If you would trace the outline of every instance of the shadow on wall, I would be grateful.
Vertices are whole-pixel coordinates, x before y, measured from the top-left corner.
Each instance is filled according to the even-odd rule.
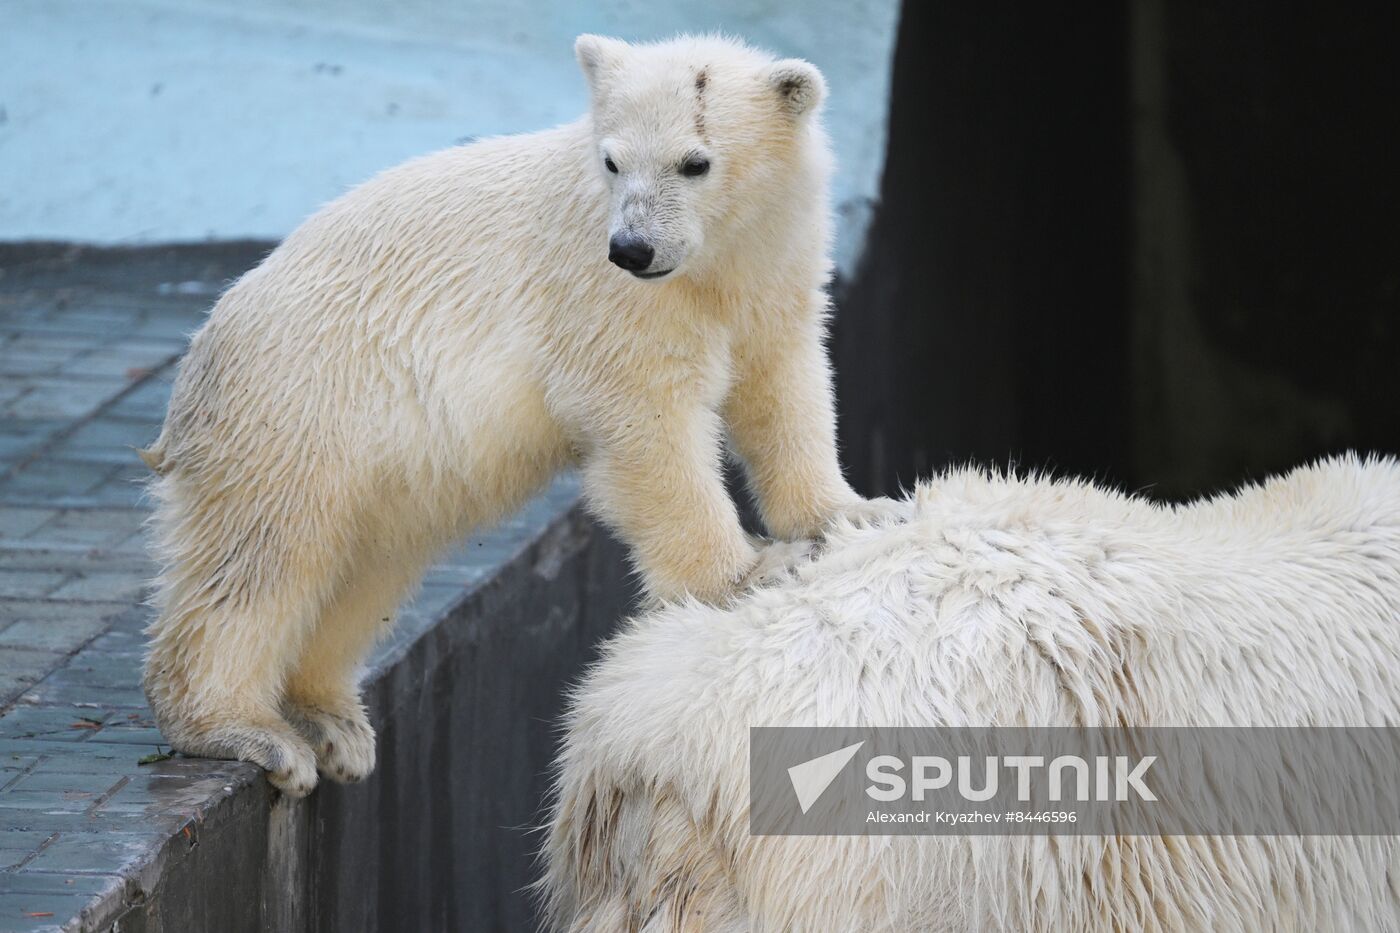
[[[844,441],[854,480],[865,492],[887,491],[943,464],[971,459],[1093,475],[1172,498],[1218,489],[1336,450],[1400,451],[1400,226],[1400,186],[1389,169],[1397,121],[1391,102],[1400,90],[1387,37],[1358,12],[1249,2],[1218,9],[1135,0],[1072,11],[1002,0],[991,5],[905,4],[896,54],[890,136],[880,209],[860,274],[844,290],[834,338]]]

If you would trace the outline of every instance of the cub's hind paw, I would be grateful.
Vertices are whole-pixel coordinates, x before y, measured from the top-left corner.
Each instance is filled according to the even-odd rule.
[[[318,781],[314,757],[306,747],[288,746],[281,757],[273,762],[281,767],[268,767],[268,779],[271,784],[289,797],[298,798],[307,796],[315,787]]]
[[[314,789],[318,781],[314,752],[305,741],[283,723],[271,725],[240,724],[221,728],[206,736],[172,744],[185,753],[197,756],[236,759],[259,765],[266,771],[269,782],[282,793],[294,798],[304,797]]]
[[[288,710],[288,718],[311,744],[315,751],[316,768],[327,777],[340,783],[354,783],[364,780],[374,769],[376,761],[375,734],[362,708],[357,703],[341,711],[332,711],[321,706],[297,705]]]

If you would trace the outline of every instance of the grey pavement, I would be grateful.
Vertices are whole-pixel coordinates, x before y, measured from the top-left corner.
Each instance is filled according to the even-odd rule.
[[[260,769],[241,763],[174,758],[142,764],[167,751],[138,687],[143,631],[149,611],[141,604],[152,569],[142,542],[144,468],[133,451],[157,433],[169,392],[174,363],[223,284],[257,260],[261,247],[248,244],[127,252],[48,247],[0,247],[0,930],[107,929],[115,918],[138,908],[167,863],[197,846],[205,813],[249,786],[262,784]],[[373,667],[383,669],[430,629],[443,612],[515,554],[548,517],[568,508],[577,494],[564,480],[519,516],[489,534],[473,538],[433,568],[390,640],[379,648]]]
[[[0,282],[0,710],[25,700],[27,691],[110,627],[111,620],[138,601],[150,571],[142,540],[144,468],[131,449],[150,441],[159,430],[174,364],[207,309],[208,294],[195,294],[192,278],[181,293],[171,283],[146,280],[113,282],[113,269],[94,269],[85,282],[71,274],[82,265],[71,250],[28,251],[8,248]],[[207,269],[170,267],[160,271],[209,277]],[[200,286],[211,293],[219,284],[209,280]]]

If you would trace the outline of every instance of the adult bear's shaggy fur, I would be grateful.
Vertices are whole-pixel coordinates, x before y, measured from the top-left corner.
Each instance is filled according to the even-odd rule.
[[[753,725],[1393,725],[1400,721],[1400,469],[1393,460],[1332,459],[1230,495],[1175,508],[1073,482],[1007,478],[962,469],[920,486],[910,524],[840,531],[821,558],[729,611],[691,604],[642,618],[614,640],[579,690],[569,718],[541,884],[556,928],[574,931],[1175,930],[1375,930],[1400,928],[1397,846],[1390,837],[751,837],[748,832],[747,729]]]

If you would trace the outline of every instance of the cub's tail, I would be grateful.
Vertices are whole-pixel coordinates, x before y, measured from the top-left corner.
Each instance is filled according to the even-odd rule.
[[[143,449],[136,448],[135,451],[148,468],[158,475],[163,476],[168,472],[170,464],[167,458],[164,444],[165,438],[164,431],[150,447]]]

